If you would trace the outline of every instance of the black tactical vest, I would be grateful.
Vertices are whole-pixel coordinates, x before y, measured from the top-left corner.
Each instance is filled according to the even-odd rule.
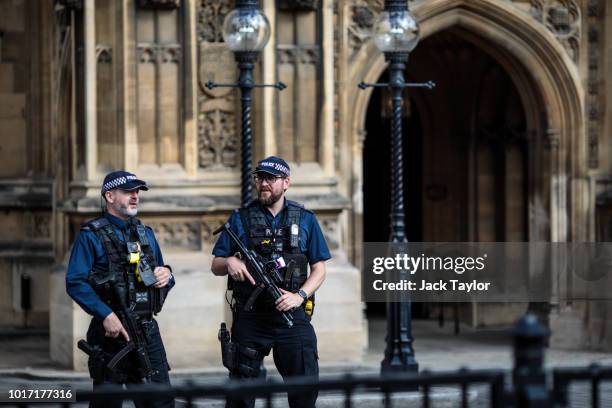
[[[255,202],[245,208],[241,208],[239,212],[242,224],[248,237],[248,248],[254,250],[267,261],[282,258],[286,267],[279,270],[284,278],[282,288],[292,292],[298,291],[308,277],[308,262],[307,258],[300,249],[300,222],[304,211],[306,211],[302,205],[287,199],[287,206],[283,211],[281,222],[275,229],[269,224],[263,211],[267,211]],[[233,285],[233,296],[238,302],[245,303],[253,291],[253,285],[247,281],[243,282],[235,281]],[[273,299],[266,295],[261,295],[255,303],[255,309],[262,307],[271,308]]]
[[[111,223],[104,216],[82,225],[81,230],[88,230],[94,232],[98,238],[103,243],[108,260],[108,270],[92,270],[89,277],[90,283],[102,300],[110,306],[113,311],[121,310],[121,301],[128,309],[132,308],[139,316],[149,316],[160,312],[168,291],[167,287],[159,289],[152,286],[147,287],[143,281],[138,278],[136,272],[137,264],[129,263],[129,254],[127,243],[119,239]],[[140,220],[134,219],[134,223],[128,230],[128,235],[124,238],[129,242],[139,242],[141,250],[140,257],[141,266],[153,270],[158,266],[149,241],[146,235],[146,227]]]

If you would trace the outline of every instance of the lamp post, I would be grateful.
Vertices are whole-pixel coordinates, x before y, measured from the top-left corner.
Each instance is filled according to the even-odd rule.
[[[422,83],[406,83],[404,79],[404,71],[410,53],[417,45],[419,38],[418,24],[408,9],[407,0],[385,0],[384,8],[375,25],[374,38],[377,48],[384,53],[386,59],[389,63],[389,82],[371,84],[360,82],[359,88],[364,89],[371,87],[389,87],[392,93],[391,170],[391,243],[396,244],[407,243],[404,215],[402,115],[401,106],[403,89],[409,87],[419,87],[431,89],[436,85],[432,82]],[[387,301],[387,330],[385,355],[381,365],[381,372],[385,373],[398,371],[409,372],[418,372],[418,366],[412,345],[413,339],[411,331],[411,300],[407,297],[400,302],[394,301]]]
[[[240,89],[241,95],[241,120],[242,124],[241,145],[241,205],[245,206],[252,200],[251,166],[252,168],[252,133],[251,118],[252,92],[253,88],[272,87],[281,90],[287,87],[282,81],[274,84],[255,84],[253,78],[253,69],[259,53],[266,45],[270,36],[270,25],[266,16],[259,10],[259,0],[236,0],[235,7],[224,19],[222,34],[225,42],[234,53],[239,70],[238,82],[233,84],[222,84],[209,81],[205,85],[209,90],[218,87],[236,87]]]

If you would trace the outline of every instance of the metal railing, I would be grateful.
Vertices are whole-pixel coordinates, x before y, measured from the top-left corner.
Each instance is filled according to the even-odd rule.
[[[586,381],[590,383],[590,406],[593,408],[603,407],[600,401],[601,393],[601,382],[607,380],[612,381],[612,367],[604,367],[594,364],[588,367],[578,368],[557,368],[552,371],[553,383],[553,399],[559,406],[564,407],[569,406],[569,394],[570,385],[573,383]]]
[[[408,392],[417,389],[421,396],[421,403],[424,408],[432,406],[432,390],[436,387],[453,385],[458,387],[457,407],[469,408],[469,393],[470,387],[478,385],[487,387],[490,397],[491,407],[501,407],[505,398],[504,383],[504,372],[500,370],[464,370],[460,371],[416,374],[398,374],[382,376],[360,376],[346,375],[339,377],[318,380],[314,378],[293,378],[283,382],[261,380],[245,381],[233,381],[217,385],[202,385],[190,384],[175,387],[159,386],[143,386],[127,389],[111,389],[76,392],[77,401],[102,401],[131,399],[140,400],[150,400],[172,398],[182,400],[187,407],[191,406],[196,399],[241,399],[253,397],[266,399],[266,406],[273,407],[273,397],[283,395],[288,392],[299,393],[317,391],[321,392],[334,391],[344,397],[339,406],[349,408],[354,406],[353,396],[371,393],[381,394],[382,404],[385,408],[392,407],[392,395],[401,392]]]
[[[612,381],[612,367],[591,366],[578,368],[559,368],[546,371],[543,364],[548,330],[539,324],[535,316],[527,315],[516,324],[512,333],[514,341],[514,367],[512,372],[501,370],[475,370],[463,369],[446,372],[429,372],[397,374],[380,376],[357,376],[348,374],[343,376],[319,379],[304,377],[291,378],[283,382],[271,380],[228,381],[220,384],[204,384],[188,383],[178,386],[156,385],[152,384],[131,386],[125,389],[118,386],[101,387],[94,390],[75,390],[77,404],[92,401],[101,402],[115,400],[139,400],[146,401],[173,398],[187,407],[198,406],[202,399],[223,401],[257,397],[264,399],[267,407],[280,406],[275,399],[290,393],[321,392],[327,396],[333,395],[338,401],[337,406],[347,408],[355,407],[357,397],[374,393],[380,399],[375,406],[390,407],[407,406],[409,401],[410,406],[432,407],[438,390],[442,387],[456,390],[445,402],[445,406],[468,408],[475,402],[479,407],[488,406],[492,408],[522,408],[526,407],[557,408],[570,407],[571,384],[590,382],[588,403],[579,405],[597,408],[612,404],[612,388],[603,400],[601,382]],[[71,406],[71,402],[60,402],[58,406]],[[25,401],[13,405],[28,406]],[[407,399],[396,402],[395,397]],[[473,391],[479,395],[475,399]]]

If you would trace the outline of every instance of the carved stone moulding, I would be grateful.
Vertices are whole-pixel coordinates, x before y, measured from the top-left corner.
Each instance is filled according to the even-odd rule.
[[[110,45],[102,44],[98,44],[96,47],[96,58],[99,64],[100,63],[105,63],[107,64],[112,62],[112,48]]]
[[[170,10],[175,9],[180,7],[181,0],[138,0],[138,7],[146,9],[153,9]]]
[[[318,9],[319,4],[319,0],[278,0],[278,7],[280,10],[293,11],[314,11]]]

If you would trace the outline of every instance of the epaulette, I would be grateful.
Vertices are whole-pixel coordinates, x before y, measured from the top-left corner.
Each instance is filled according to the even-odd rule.
[[[151,226],[144,224],[143,224],[145,228],[145,230],[148,230],[150,234],[153,234],[151,235],[155,236],[155,232],[153,228]]]
[[[312,213],[314,213],[310,210],[305,208],[304,205],[295,201],[287,199],[287,205],[297,207],[307,212]]]
[[[146,229],[153,230],[152,227],[151,227],[147,225],[139,219],[134,217],[133,220],[136,225],[143,225]]]
[[[96,231],[100,229],[109,224],[109,221],[104,217],[99,217],[99,218],[91,220],[81,225],[80,229],[82,230],[80,231]]]

